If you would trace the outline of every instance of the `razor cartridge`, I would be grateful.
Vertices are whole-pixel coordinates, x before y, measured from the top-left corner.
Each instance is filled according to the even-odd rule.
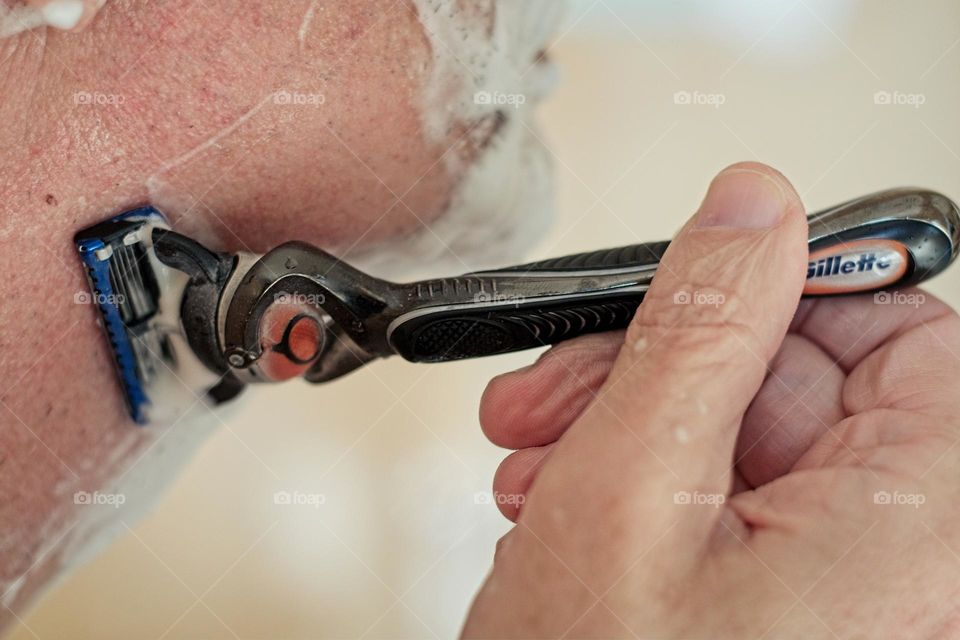
[[[433,363],[492,355],[555,344],[583,334],[626,328],[647,292],[670,242],[638,244],[455,277],[400,284],[370,276],[318,248],[302,242],[288,242],[263,255],[217,253],[169,229],[155,208],[138,209],[82,232],[76,238],[111,345],[132,417],[139,423],[152,422],[159,411],[202,396],[208,403],[229,399],[247,384],[280,382],[298,377],[314,384],[336,379],[374,360],[399,354],[407,361]],[[811,215],[806,296],[847,295],[887,290],[923,282],[949,267],[960,251],[960,208],[941,194],[919,189],[895,189],[860,198]]]
[[[190,280],[187,275],[162,263],[154,251],[153,234],[170,228],[162,213],[150,206],[128,212],[83,230],[75,236],[75,244],[85,268],[91,292],[90,302],[97,310],[106,333],[123,393],[131,417],[138,425],[162,420],[170,423],[220,384],[221,378],[200,362],[184,336],[180,317],[181,303]]]

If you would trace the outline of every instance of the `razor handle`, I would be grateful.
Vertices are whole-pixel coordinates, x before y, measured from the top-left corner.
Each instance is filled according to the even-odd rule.
[[[393,351],[413,362],[438,362],[492,355],[555,344],[585,334],[622,329],[629,324],[652,281],[669,242],[655,242],[556,258],[513,267],[403,285],[406,303],[387,328],[387,339]],[[845,295],[880,291],[919,283],[945,269],[957,256],[960,215],[955,204],[938,193],[913,189],[899,189],[857,199],[809,216],[810,239],[805,296]],[[674,294],[674,304],[709,304],[709,295],[694,291],[679,291]]]

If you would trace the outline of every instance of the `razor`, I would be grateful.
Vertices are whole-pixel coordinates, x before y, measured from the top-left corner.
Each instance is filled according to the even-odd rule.
[[[412,362],[434,363],[493,355],[555,344],[584,334],[626,328],[645,295],[670,242],[638,244],[446,278],[399,284],[372,277],[310,244],[290,241],[263,255],[218,253],[172,230],[160,211],[143,206],[77,233],[76,244],[112,351],[120,383],[132,420],[140,424],[173,421],[198,402],[214,405],[233,398],[249,384],[282,382],[298,377],[317,384],[336,379],[372,361],[396,355]],[[805,296],[826,296],[876,292],[920,283],[942,271],[956,259],[960,242],[960,211],[955,203],[937,192],[915,189],[895,189],[856,199],[809,216],[809,258]],[[693,302],[678,295],[677,304]]]

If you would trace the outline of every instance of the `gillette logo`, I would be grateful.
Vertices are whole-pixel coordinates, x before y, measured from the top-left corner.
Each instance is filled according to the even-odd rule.
[[[804,292],[809,295],[817,295],[844,294],[875,290],[895,284],[901,280],[907,272],[910,261],[906,249],[898,243],[881,239],[875,239],[844,244],[842,248],[835,245],[811,253],[808,263],[807,280]],[[845,249],[844,253],[837,252]]]
[[[887,256],[879,258],[875,253],[865,253],[848,260],[844,255],[835,255],[820,259],[814,262],[808,262],[807,279],[827,277],[857,273],[889,270],[893,265]]]

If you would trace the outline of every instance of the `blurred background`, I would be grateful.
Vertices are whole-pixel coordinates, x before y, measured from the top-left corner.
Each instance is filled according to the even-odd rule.
[[[486,442],[478,428],[477,407],[484,384],[492,375],[530,363],[537,354],[527,353],[488,360],[428,367],[396,362],[381,363],[326,388],[295,384],[256,390],[199,453],[159,509],[45,597],[10,638],[450,638],[456,636],[473,595],[490,565],[496,540],[509,529],[488,495],[494,470],[505,453]],[[770,0],[758,1],[575,0],[551,54],[562,68],[563,83],[542,112],[544,139],[555,156],[560,214],[550,234],[537,244],[533,258],[670,237],[697,206],[712,175],[734,161],[753,159],[773,164],[791,178],[811,211],[893,185],[919,185],[960,197],[960,4],[954,0]],[[960,267],[928,286],[960,308]]]

